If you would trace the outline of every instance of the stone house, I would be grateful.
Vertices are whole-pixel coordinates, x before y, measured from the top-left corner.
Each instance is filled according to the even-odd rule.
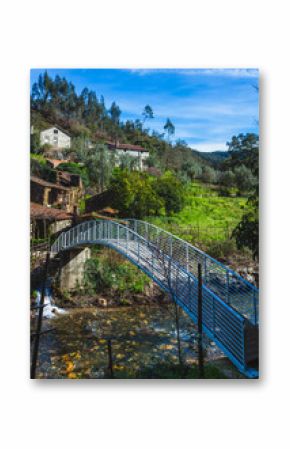
[[[54,126],[54,127],[49,128],[40,132],[40,144],[42,145],[47,144],[51,145],[54,149],[67,149],[71,148],[71,138],[67,132],[65,132],[58,127]]]
[[[44,206],[33,202],[31,202],[30,207],[30,214],[31,238],[38,239],[45,238],[71,226],[73,219],[73,215],[62,210],[54,208]]]
[[[149,156],[149,150],[146,149],[139,145],[127,144],[128,143],[123,144],[116,142],[107,141],[106,143],[110,151],[115,151],[116,157],[116,165],[120,165],[120,158],[125,155],[129,156],[136,159],[138,169],[143,170],[147,167],[146,161]]]
[[[31,175],[31,201],[46,207],[56,207],[66,211],[72,213],[83,193],[83,187],[79,176],[70,174],[65,172],[59,172],[58,175],[57,183],[52,183],[37,177]]]
[[[64,210],[69,211],[69,206],[71,201],[70,194],[70,188],[53,183],[31,175],[31,201],[40,205],[48,207],[57,207]]]

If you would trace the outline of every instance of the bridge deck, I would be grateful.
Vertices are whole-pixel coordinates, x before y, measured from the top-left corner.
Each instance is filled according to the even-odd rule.
[[[75,247],[93,244],[101,244],[112,248],[122,254],[149,276],[164,290],[170,293],[174,299],[192,319],[197,324],[197,294],[198,290],[197,275],[197,264],[202,263],[203,269],[203,330],[224,352],[241,371],[249,377],[258,377],[258,371],[251,368],[251,363],[258,358],[258,345],[257,334],[258,330],[257,315],[257,289],[235,273],[200,251],[185,242],[158,228],[143,222],[129,220],[128,227],[112,221],[95,220],[81,224],[70,230],[61,234],[50,250],[55,253]]]

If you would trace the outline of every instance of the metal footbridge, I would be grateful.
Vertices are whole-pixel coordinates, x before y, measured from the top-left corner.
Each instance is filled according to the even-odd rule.
[[[257,378],[259,374],[257,369],[258,355],[258,289],[235,272],[187,242],[156,226],[145,222],[133,219],[128,219],[120,223],[116,221],[104,220],[93,220],[82,223],[61,234],[53,244],[51,248],[52,256],[60,252],[75,248],[98,244],[112,248],[124,256],[145,273],[165,291],[169,293],[184,311],[188,314],[195,324],[197,323],[198,299],[198,264],[202,265],[202,305],[203,331],[224,353],[245,376],[251,378]]]

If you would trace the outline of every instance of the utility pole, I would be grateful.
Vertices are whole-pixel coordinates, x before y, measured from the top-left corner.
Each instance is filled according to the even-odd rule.
[[[50,256],[50,252],[48,251],[46,255],[45,269],[44,272],[42,285],[41,298],[39,306],[39,311],[38,316],[37,327],[35,335],[35,338],[33,350],[31,366],[31,379],[35,379],[36,368],[38,356],[40,338],[42,325],[43,311],[45,305],[44,302],[46,283],[48,273],[48,269]]]
[[[203,321],[202,314],[202,267],[200,262],[198,265],[198,358],[199,376],[200,378],[204,378],[204,360],[203,356],[202,325],[202,319]]]
[[[112,348],[112,344],[111,339],[108,339],[107,343],[108,351],[108,371],[109,369],[110,378],[114,378],[113,365]]]

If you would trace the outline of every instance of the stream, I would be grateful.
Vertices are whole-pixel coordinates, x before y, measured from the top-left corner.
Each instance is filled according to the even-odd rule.
[[[111,340],[112,350],[113,370],[115,378],[136,378],[143,369],[154,369],[154,365],[164,362],[172,364],[178,364],[177,336],[175,320],[174,305],[117,307],[109,309],[95,308],[76,308],[64,310],[56,308],[50,304],[45,313],[42,330],[54,329],[50,332],[44,333],[40,340],[39,361],[36,378],[57,379],[85,379],[106,378],[110,377],[108,366],[108,340]],[[180,311],[180,332],[183,361],[190,365],[197,362],[197,335],[196,328],[188,316]],[[207,359],[215,359],[221,357],[221,351],[205,337],[204,339],[205,353]],[[47,302],[52,299],[47,295]],[[33,319],[32,326],[36,323]]]

